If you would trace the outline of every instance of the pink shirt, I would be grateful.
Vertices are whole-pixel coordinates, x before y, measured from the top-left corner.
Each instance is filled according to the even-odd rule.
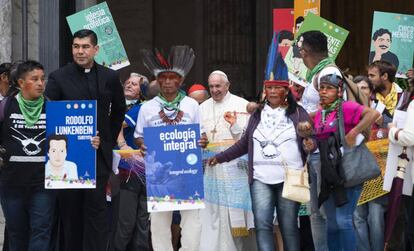
[[[317,139],[325,139],[329,137],[331,133],[337,131],[337,121],[336,119],[337,115],[337,111],[331,112],[325,119],[325,123],[322,123],[321,114],[322,109],[319,109],[315,115],[314,119],[314,123],[315,133]],[[364,106],[352,101],[346,101],[342,103],[344,119],[345,133],[347,133],[354,127],[359,123]]]

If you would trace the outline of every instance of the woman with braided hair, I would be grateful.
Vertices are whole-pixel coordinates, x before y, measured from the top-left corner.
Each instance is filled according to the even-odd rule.
[[[337,133],[338,123],[343,116],[345,131],[345,137],[346,145],[351,147],[356,145],[358,135],[365,129],[372,125],[380,115],[377,111],[352,101],[343,101],[342,97],[344,86],[344,81],[339,72],[334,70],[331,72],[321,72],[318,83],[318,88],[321,108],[316,113],[314,119],[314,130],[320,152],[321,164],[321,189],[319,195],[318,202],[319,206],[323,206],[327,218],[328,228],[328,242],[329,250],[356,250],[356,240],[352,217],[358,201],[362,188],[362,184],[351,187],[344,188],[344,180],[340,174],[339,170],[338,159],[340,155],[341,142],[337,140]],[[305,144],[305,149],[310,149],[312,144]]]

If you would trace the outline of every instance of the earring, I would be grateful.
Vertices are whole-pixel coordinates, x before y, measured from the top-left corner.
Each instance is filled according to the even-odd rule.
[[[288,101],[287,96],[286,96],[283,102],[283,106],[287,106],[288,105]]]

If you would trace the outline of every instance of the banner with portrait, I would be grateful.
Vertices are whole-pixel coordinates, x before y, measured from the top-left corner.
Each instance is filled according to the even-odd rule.
[[[294,9],[295,33],[297,33],[300,28],[301,24],[303,23],[303,19],[307,19],[305,17],[310,13],[312,13],[318,16],[320,15],[320,0],[294,0]]]
[[[396,66],[397,70],[396,77],[406,78],[405,72],[413,66],[414,46],[414,15],[410,15],[404,14],[375,11],[374,13],[371,40],[371,44],[368,63],[379,60],[384,60],[389,62]]]
[[[172,126],[150,127],[144,128],[144,139],[147,150],[146,155],[144,159],[145,163],[148,211],[150,212],[167,211],[197,209],[204,208],[204,198],[203,175],[201,149],[198,145],[198,141],[200,138],[200,124],[190,124],[188,125],[178,125]]]
[[[46,104],[46,154],[45,177],[45,189],[71,189],[82,188],[87,189],[96,187],[96,150],[92,147],[91,138],[96,135],[96,100],[79,100],[77,101],[48,101]]]
[[[294,35],[293,34],[293,8],[277,8],[273,10],[273,31],[278,33],[278,49],[284,59],[286,55],[293,42]]]

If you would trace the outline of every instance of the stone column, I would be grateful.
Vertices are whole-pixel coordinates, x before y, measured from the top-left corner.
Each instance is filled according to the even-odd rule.
[[[60,16],[60,1],[40,1],[39,4],[39,60],[45,68],[46,75],[55,70],[59,68],[60,58],[60,42],[59,38],[60,24],[61,17]]]
[[[0,0],[0,28],[1,32],[0,41],[0,63],[6,62],[10,62],[11,60],[12,44],[12,9],[11,0]]]

